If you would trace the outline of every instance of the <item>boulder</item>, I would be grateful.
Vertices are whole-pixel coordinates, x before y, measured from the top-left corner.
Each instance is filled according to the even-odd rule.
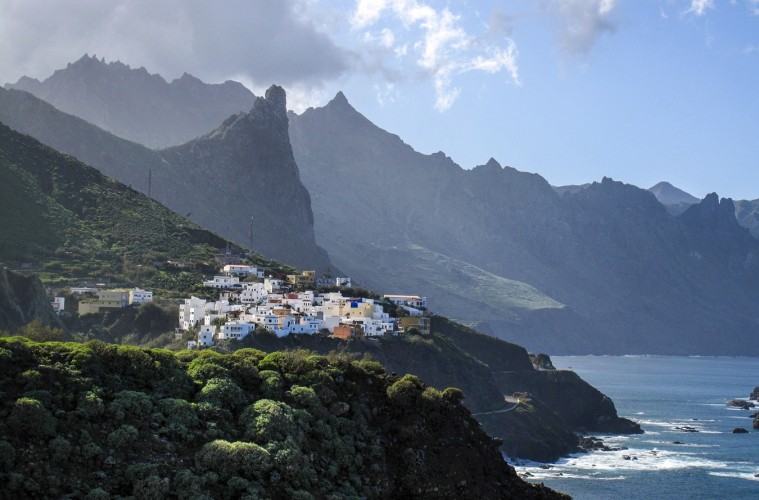
[[[733,429],[732,433],[738,434],[747,433],[749,432],[744,428],[738,427],[737,427]]]
[[[759,429],[759,417],[755,418],[752,425],[754,429]]]
[[[758,386],[754,388],[749,397],[749,399],[754,400],[759,400],[759,386]]]
[[[733,399],[726,404],[731,407],[739,408],[748,410],[757,406],[752,402],[740,399]]]

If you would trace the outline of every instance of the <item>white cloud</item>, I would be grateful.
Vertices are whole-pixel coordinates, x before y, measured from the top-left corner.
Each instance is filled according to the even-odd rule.
[[[605,34],[613,34],[616,30],[616,25],[613,20],[613,16],[616,6],[614,0],[552,0],[548,5],[548,9],[561,19],[560,36],[563,47],[568,52],[574,54],[586,54],[592,47],[598,38]]]
[[[385,48],[392,49],[396,58],[414,57],[413,62],[423,77],[430,77],[434,84],[436,99],[435,108],[443,112],[452,106],[461,93],[461,89],[455,85],[455,78],[463,73],[478,71],[492,74],[506,71],[513,82],[519,84],[516,46],[511,39],[503,37],[496,42],[485,36],[478,37],[470,34],[464,29],[461,16],[455,14],[446,7],[438,8],[419,0],[357,0],[356,7],[351,16],[351,22],[354,30],[372,30],[388,18],[402,24],[403,34],[393,31],[392,45],[385,43],[384,30],[365,36],[365,40],[378,40]],[[405,39],[399,40],[405,34]]]
[[[714,9],[714,4],[713,0],[691,0],[691,4],[690,8],[685,13],[692,13],[698,16],[704,15],[707,9]]]
[[[0,60],[0,83],[14,80],[24,74],[46,78],[52,71],[80,58],[84,53],[97,54],[109,60],[120,60],[133,66],[144,66],[169,78],[179,77],[185,71],[207,81],[218,81],[240,75],[260,85],[272,84],[321,86],[324,82],[337,78],[348,70],[354,55],[337,45],[312,22],[307,20],[311,7],[310,0],[280,0],[269,2],[229,0],[222,5],[202,0],[117,0],[105,2],[94,0],[34,0],[0,0],[0,44],[3,48],[3,56]]]

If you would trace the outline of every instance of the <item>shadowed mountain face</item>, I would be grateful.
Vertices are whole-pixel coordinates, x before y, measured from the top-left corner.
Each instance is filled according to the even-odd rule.
[[[748,228],[752,235],[758,239],[759,239],[759,199],[755,200],[743,200],[735,201],[736,209],[736,216],[740,224],[744,227]]]
[[[106,175],[151,196],[173,210],[215,232],[277,260],[299,267],[325,269],[330,265],[326,253],[315,244],[309,194],[300,181],[288,137],[284,90],[273,86],[263,98],[258,99],[250,112],[229,117],[218,129],[187,144],[166,150],[155,151],[117,137],[82,120],[61,112],[49,104],[25,92],[0,89],[0,121],[96,168]]]
[[[133,69],[120,62],[108,62],[86,55],[41,82],[27,77],[4,87],[26,91],[52,104],[58,109],[81,118],[121,137],[155,149],[182,144],[210,131],[231,114],[250,110],[256,97],[240,83],[230,81],[220,84],[206,84],[186,73],[180,78],[168,83],[159,74],[150,75],[145,68]]]
[[[759,352],[756,312],[759,245],[735,220],[733,202],[711,195],[676,218],[669,214],[651,192],[608,179],[559,195],[542,177],[501,166],[493,160],[467,172],[442,154],[420,155],[394,135],[381,130],[353,109],[341,93],[326,106],[290,116],[290,136],[303,181],[312,195],[317,241],[328,250],[336,266],[381,291],[413,291],[427,295],[432,309],[478,326],[532,349],[566,353],[643,353],[718,354]]]

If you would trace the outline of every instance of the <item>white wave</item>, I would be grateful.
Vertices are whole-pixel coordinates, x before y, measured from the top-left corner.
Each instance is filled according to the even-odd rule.
[[[720,477],[735,478],[753,481],[759,481],[759,477],[756,477],[755,473],[747,472],[744,473],[740,472],[722,472],[710,471],[709,475]]]

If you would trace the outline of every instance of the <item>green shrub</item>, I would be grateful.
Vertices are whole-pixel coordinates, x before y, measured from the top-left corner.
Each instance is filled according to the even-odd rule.
[[[61,436],[57,436],[49,442],[48,447],[51,457],[54,461],[63,463],[70,459],[72,448],[68,440],[67,440]]]
[[[115,394],[114,400],[108,406],[109,413],[118,421],[140,422],[149,418],[151,414],[153,406],[151,399],[148,395],[141,392],[133,391],[121,391]]]
[[[462,390],[456,387],[447,387],[442,393],[443,398],[451,402],[460,403],[465,397],[465,396]]]
[[[268,451],[257,444],[241,442],[230,442],[222,440],[217,440],[206,444],[196,455],[196,464],[199,469],[217,473],[222,480],[226,481],[232,477],[238,475],[246,479],[259,480],[271,469],[271,457]]]
[[[133,426],[124,424],[119,427],[119,428],[108,434],[107,440],[109,446],[116,449],[120,449],[129,447],[137,441],[139,434],[138,430]]]
[[[85,497],[86,500],[109,500],[111,497],[109,493],[104,490],[100,488],[96,488],[90,491]]]
[[[205,402],[235,411],[244,406],[247,401],[247,396],[237,384],[228,378],[213,378],[208,381],[200,392],[197,397],[198,402]]]
[[[424,385],[418,377],[413,375],[407,374],[390,386],[387,390],[387,394],[390,401],[404,408],[411,408],[416,402],[421,395],[424,389]]]
[[[101,417],[105,411],[105,406],[103,401],[97,393],[93,391],[88,391],[80,394],[77,404],[77,411],[83,416],[88,419],[95,419]]]
[[[56,435],[56,420],[40,401],[29,398],[20,398],[15,402],[7,421],[9,427],[16,435],[23,438],[29,436],[41,438],[52,437]]]
[[[295,410],[284,402],[262,399],[249,406],[242,414],[240,418],[240,425],[245,428],[244,438],[263,444],[275,441],[284,441],[289,436],[297,436],[301,434],[301,430],[305,425],[306,421],[305,417],[306,413],[301,410]]]
[[[224,365],[224,356],[211,350],[203,350],[201,354],[191,361],[187,369],[187,373],[194,381],[206,382],[211,379],[216,378],[225,378],[229,376],[229,371]]]
[[[10,470],[13,466],[15,462],[16,453],[14,448],[11,444],[4,440],[0,440],[0,472],[6,472]]]
[[[167,398],[159,401],[157,406],[162,424],[159,432],[170,437],[185,441],[191,440],[193,436],[192,432],[199,424],[199,419],[194,407],[185,400]]]

